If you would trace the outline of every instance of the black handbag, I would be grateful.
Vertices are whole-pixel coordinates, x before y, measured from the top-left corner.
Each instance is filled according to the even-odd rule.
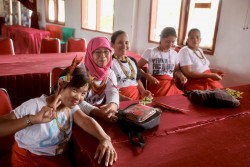
[[[140,104],[136,103],[138,104],[133,104],[129,106],[123,110],[118,110],[118,123],[121,129],[128,135],[129,139],[134,145],[142,147],[144,146],[145,142],[142,135],[142,132],[153,128],[160,124],[160,112],[156,109],[152,107],[147,106]],[[142,117],[140,116],[143,116],[147,119],[141,118]],[[131,116],[131,114],[133,114],[136,116]],[[140,115],[138,119],[137,116],[140,114]]]
[[[216,89],[214,90],[193,90],[185,94],[189,99],[192,102],[201,105],[205,106],[218,107],[236,107],[240,105],[240,104],[239,100],[238,100],[227,92],[226,90]]]

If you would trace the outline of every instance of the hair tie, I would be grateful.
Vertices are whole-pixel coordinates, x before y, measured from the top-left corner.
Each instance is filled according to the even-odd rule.
[[[62,76],[58,79],[61,79],[63,81],[70,82],[73,77],[68,74],[66,76]]]
[[[73,78],[72,75],[76,67],[80,64],[83,59],[83,57],[82,57],[78,59],[77,56],[73,59],[72,64],[67,68],[69,68],[69,72],[64,76],[62,76],[58,79],[64,80],[62,81],[70,82],[72,79]]]
[[[81,62],[83,58],[82,56],[80,59],[77,59],[77,55],[73,60],[71,65],[69,67],[69,74],[71,75],[75,69]]]

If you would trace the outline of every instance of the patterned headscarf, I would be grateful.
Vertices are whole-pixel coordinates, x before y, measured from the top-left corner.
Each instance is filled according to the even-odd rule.
[[[105,37],[96,37],[92,39],[91,39],[88,44],[85,59],[85,65],[91,75],[92,76],[97,80],[104,80],[107,75],[112,63],[112,57],[110,57],[110,59],[106,67],[100,68],[102,67],[97,66],[93,59],[93,52],[99,48],[106,48],[110,50],[111,52],[111,46],[109,40]]]

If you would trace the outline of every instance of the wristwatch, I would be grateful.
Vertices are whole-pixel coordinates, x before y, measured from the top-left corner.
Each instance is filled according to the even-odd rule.
[[[26,115],[26,120],[27,126],[29,126],[33,125],[32,122],[31,123],[29,116],[31,115],[27,114],[29,115]]]

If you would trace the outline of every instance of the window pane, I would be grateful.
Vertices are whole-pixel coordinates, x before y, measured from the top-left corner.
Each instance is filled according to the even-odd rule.
[[[87,3],[88,8],[87,9],[87,23],[88,23],[86,28],[93,29],[91,30],[96,30],[96,0],[88,0]]]
[[[3,13],[2,14],[5,18],[5,24],[9,25],[10,23],[10,15],[9,11],[13,9],[9,9],[11,8],[11,6],[8,0],[3,0]]]
[[[179,26],[179,22],[181,5],[181,0],[158,0],[157,8],[155,13],[152,12],[151,19],[152,17],[156,17],[155,20],[155,25],[151,26],[151,39],[149,40],[158,41],[159,41],[160,37],[159,36],[161,32],[161,30],[165,27],[174,27],[178,33]]]
[[[197,28],[200,29],[201,33],[201,37],[202,39],[200,44],[200,48],[201,47],[209,49],[212,49],[214,34],[217,16],[218,10],[219,0],[191,0],[189,15],[188,19],[187,34],[189,30],[193,28]],[[195,8],[195,3],[207,3],[207,2],[211,3],[211,8]]]
[[[13,0],[12,1],[12,24],[15,25],[19,25],[19,19],[18,15],[20,12],[20,2],[18,3],[17,1]]]
[[[54,0],[49,0],[48,8],[49,10],[48,9],[49,14],[48,12],[49,16],[49,20],[54,21],[55,20],[55,16],[54,5]]]
[[[58,20],[59,22],[63,22],[64,24],[65,20],[65,1],[63,0],[58,0]]]
[[[21,6],[21,13],[22,17],[21,18],[23,27],[24,26],[25,26],[29,27],[30,25],[30,19],[32,11],[28,9],[22,5]]]
[[[101,20],[100,27],[100,31],[108,32],[112,33],[113,31],[113,23],[114,7],[114,0],[102,0],[101,5],[101,15],[100,22]]]

